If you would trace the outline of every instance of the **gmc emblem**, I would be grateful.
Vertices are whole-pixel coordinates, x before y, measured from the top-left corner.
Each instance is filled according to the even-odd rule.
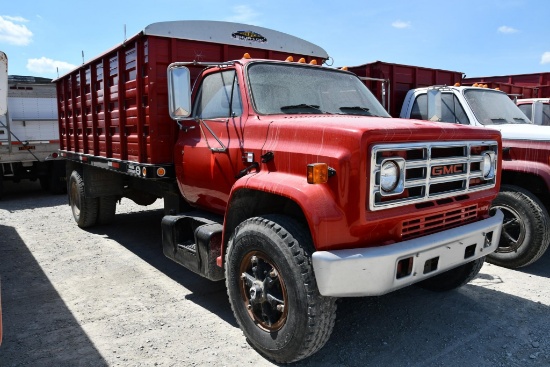
[[[461,164],[457,164],[453,165],[443,166],[438,166],[432,167],[431,175],[434,176],[448,175],[453,174],[462,173],[463,171],[463,165]]]

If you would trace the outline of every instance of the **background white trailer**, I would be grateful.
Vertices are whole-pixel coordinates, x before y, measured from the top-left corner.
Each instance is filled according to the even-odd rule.
[[[6,180],[18,182],[22,179],[39,180],[43,188],[49,190],[53,193],[62,193],[65,189],[65,176],[64,161],[58,158],[59,140],[58,120],[55,85],[51,83],[51,79],[28,76],[17,76],[9,75],[8,80],[8,91],[7,115],[0,117],[0,198],[2,193],[2,182]]]

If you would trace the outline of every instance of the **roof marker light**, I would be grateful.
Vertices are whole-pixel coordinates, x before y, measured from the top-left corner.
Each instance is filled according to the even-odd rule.
[[[305,58],[300,58],[298,61],[298,63],[305,63],[305,61],[306,63]]]
[[[348,67],[347,66],[343,66],[345,67],[340,68],[341,70],[348,71]]]
[[[289,56],[284,60],[288,62],[293,62],[294,60],[292,56]]]
[[[317,65],[317,60],[313,59],[314,60],[311,60],[309,64],[312,65]]]
[[[251,57],[249,53],[244,53],[242,58],[245,59],[250,59]]]
[[[460,87],[462,85],[458,82],[457,82],[453,85],[456,87]]]

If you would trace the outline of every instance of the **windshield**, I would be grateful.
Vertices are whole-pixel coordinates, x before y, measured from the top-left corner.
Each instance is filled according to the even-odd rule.
[[[478,121],[484,125],[505,124],[530,124],[531,122],[527,117],[513,102],[505,93],[489,89],[468,89],[463,93]]]
[[[390,117],[381,105],[361,81],[354,74],[318,67],[306,66],[297,64],[253,63],[248,68],[248,76],[253,103],[257,112],[261,114],[296,114],[303,113],[375,116]]]

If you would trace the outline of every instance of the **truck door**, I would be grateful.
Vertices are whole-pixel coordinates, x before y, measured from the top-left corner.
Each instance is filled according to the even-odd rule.
[[[197,122],[194,129],[187,131],[181,131],[177,145],[176,155],[181,154],[181,158],[176,156],[176,166],[180,166],[178,174],[178,182],[183,195],[192,204],[222,213],[225,209],[231,189],[236,180],[237,173],[244,168],[242,156],[244,121],[243,116],[243,105],[236,70],[226,70],[207,75],[203,80],[197,93],[193,109],[193,116]]]

